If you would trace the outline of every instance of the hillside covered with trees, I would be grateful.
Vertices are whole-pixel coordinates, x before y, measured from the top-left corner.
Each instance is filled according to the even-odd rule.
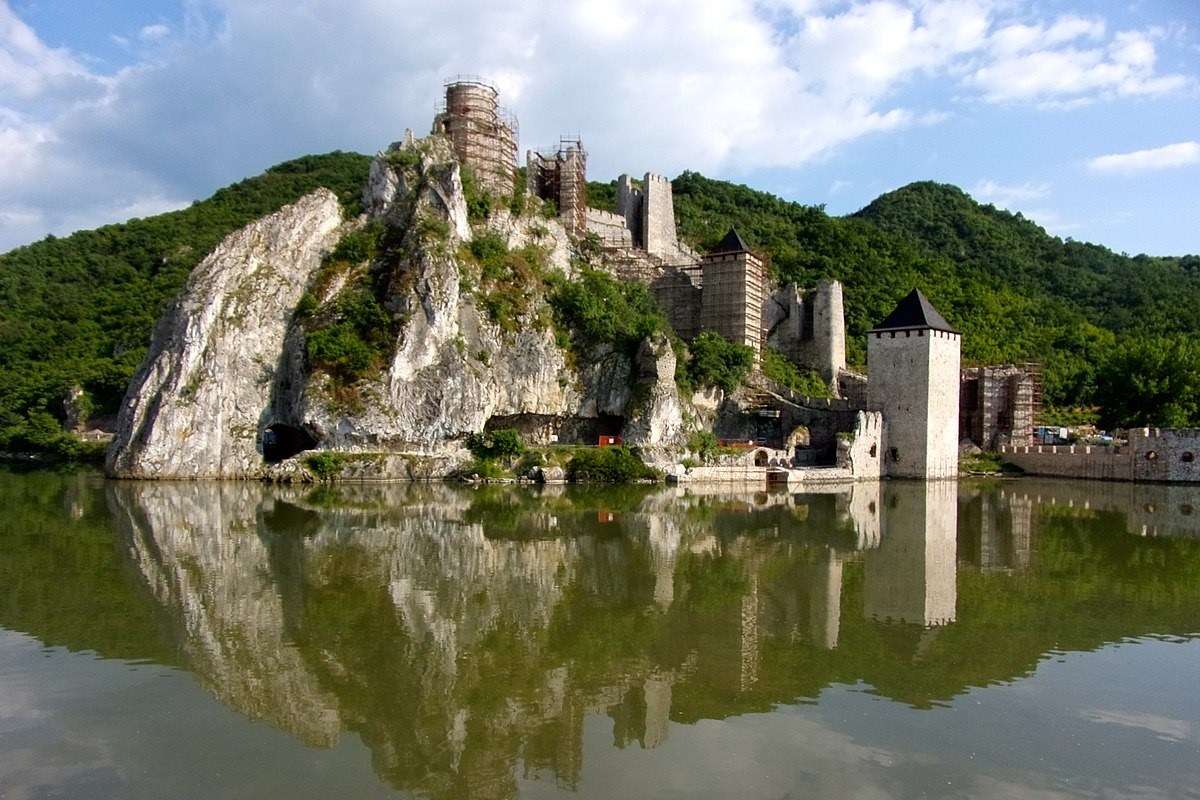
[[[821,208],[785,201],[760,191],[686,172],[673,181],[681,237],[701,249],[715,243],[732,224],[768,258],[776,278],[807,285],[824,276],[844,282],[851,362],[865,362],[865,332],[911,289],[918,286],[964,334],[964,359],[975,364],[1031,359],[1045,363],[1047,402],[1062,407],[1104,403],[1107,424],[1200,425],[1200,322],[1190,310],[1200,307],[1200,257],[1162,258],[1118,255],[1103,247],[1054,238],[1022,216],[978,204],[955,186],[915,183],[884,195],[854,215],[833,218]],[[323,185],[336,192],[350,212],[355,212],[370,158],[337,152],[289,161],[222,190],[184,210],[42,241],[0,255],[0,450],[49,450],[72,456],[79,444],[61,432],[62,400],[70,386],[81,384],[97,414],[114,413],[130,378],[144,354],[154,324],[195,265],[227,234]],[[615,184],[590,184],[593,205],[611,205]]]

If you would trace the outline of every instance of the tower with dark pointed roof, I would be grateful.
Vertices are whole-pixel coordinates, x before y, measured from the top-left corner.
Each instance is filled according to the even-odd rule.
[[[736,229],[731,228],[718,245],[709,253],[702,257],[702,291],[699,330],[714,331],[730,341],[752,347],[757,358],[760,353],[763,335],[762,326],[762,312],[765,278],[763,260],[752,251]]]
[[[904,297],[889,315],[868,333],[868,405],[883,413],[885,428],[885,465],[890,476],[929,479],[958,477],[958,431],[961,334],[940,314],[918,289]]]

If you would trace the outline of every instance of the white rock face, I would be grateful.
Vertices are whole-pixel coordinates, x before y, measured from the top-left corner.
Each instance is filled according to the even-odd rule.
[[[110,474],[121,477],[162,478],[253,477],[261,473],[263,460],[257,443],[261,427],[268,424],[277,368],[290,320],[302,294],[320,265],[322,256],[336,241],[341,215],[336,195],[322,188],[230,235],[193,271],[179,300],[159,323],[154,334],[147,360],[134,378],[120,412],[117,433],[106,464]]]
[[[675,379],[676,357],[667,336],[658,335],[643,341],[639,349],[637,360],[639,389],[642,399],[628,423],[623,437],[627,444],[652,448],[680,446],[685,443],[688,431],[684,421],[683,406]]]
[[[388,302],[409,311],[388,369],[376,379],[359,385],[362,407],[348,412],[330,401],[329,380],[322,375],[311,378],[291,409],[291,423],[315,433],[323,446],[349,450],[380,449],[439,454],[449,440],[482,429],[490,417],[527,414],[569,416],[621,415],[629,398],[629,361],[622,356],[603,352],[574,371],[548,325],[521,325],[517,331],[503,332],[476,303],[470,287],[463,283],[463,263],[458,249],[472,237],[459,168],[446,141],[432,136],[413,145],[395,146],[373,162],[364,198],[366,207],[392,227],[406,230],[405,287]],[[550,267],[570,270],[569,241],[559,222],[530,216],[516,217],[501,209],[490,218],[487,229],[501,236],[513,249],[533,243],[546,250]],[[425,220],[444,222],[448,235],[443,241],[419,238]],[[412,168],[396,168],[395,162],[414,164]]]
[[[509,330],[503,330],[484,307],[482,268],[463,252],[473,236],[458,163],[446,139],[435,136],[393,147],[373,160],[363,195],[367,216],[351,224],[373,231],[384,225],[378,258],[315,282],[322,259],[345,231],[334,194],[322,189],[228,237],[192,274],[181,297],[157,327],[148,359],[130,386],[107,467],[112,476],[142,478],[246,478],[303,479],[307,472],[296,460],[267,466],[262,455],[262,434],[272,424],[308,433],[318,449],[382,456],[340,471],[357,479],[432,477],[449,473],[468,456],[461,438],[484,429],[490,418],[530,416],[567,422],[626,415],[632,395],[630,357],[601,347],[570,361],[556,340],[536,273],[526,287],[492,283],[496,291],[531,297]],[[383,368],[347,387],[308,365],[305,344],[311,326],[327,324],[337,295],[351,281],[372,286],[398,331]],[[650,392],[627,433],[632,443],[663,448],[684,437],[682,405],[674,384],[674,356],[665,337],[647,350],[640,370]],[[504,208],[492,213],[485,230],[503,239],[512,250],[535,244],[544,255],[544,268],[572,272],[570,239],[559,223],[532,212],[516,216]],[[319,286],[317,315],[298,318],[294,312],[305,290]]]

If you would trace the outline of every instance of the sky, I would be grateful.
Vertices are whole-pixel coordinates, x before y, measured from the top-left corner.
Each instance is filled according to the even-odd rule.
[[[520,120],[521,150],[555,143],[561,133],[582,135],[593,181],[652,171],[673,177],[687,168],[845,215],[881,194],[919,179],[954,183],[983,201],[1024,214],[1055,235],[1103,244],[1119,251],[1160,255],[1200,253],[1200,0],[654,0],[570,0],[538,3],[486,0],[0,0],[0,252],[44,237],[186,206],[223,186],[295,156],[339,149],[375,153],[410,129],[427,132],[446,77],[470,73],[491,79]]]

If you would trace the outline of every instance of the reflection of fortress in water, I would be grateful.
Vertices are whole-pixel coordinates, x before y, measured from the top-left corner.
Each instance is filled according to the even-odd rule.
[[[869,682],[882,693],[917,705],[1014,674],[973,673],[980,659],[963,658],[950,631],[983,622],[959,607],[960,586],[1003,580],[1036,566],[1033,508],[1048,502],[1021,492],[960,488],[949,482],[862,483],[830,494],[745,496],[677,490],[660,493],[465,491],[437,484],[346,489],[335,506],[324,495],[289,494],[255,485],[112,484],[108,498],[126,533],[128,555],[171,621],[177,643],[200,682],[229,706],[318,746],[330,746],[346,730],[361,735],[381,776],[395,786],[447,797],[504,797],[516,794],[516,768],[572,787],[582,774],[584,717],[607,715],[615,746],[655,747],[669,738],[671,724],[730,716],[816,695],[831,683]],[[1031,669],[1043,651],[1034,651],[1023,668]]]

